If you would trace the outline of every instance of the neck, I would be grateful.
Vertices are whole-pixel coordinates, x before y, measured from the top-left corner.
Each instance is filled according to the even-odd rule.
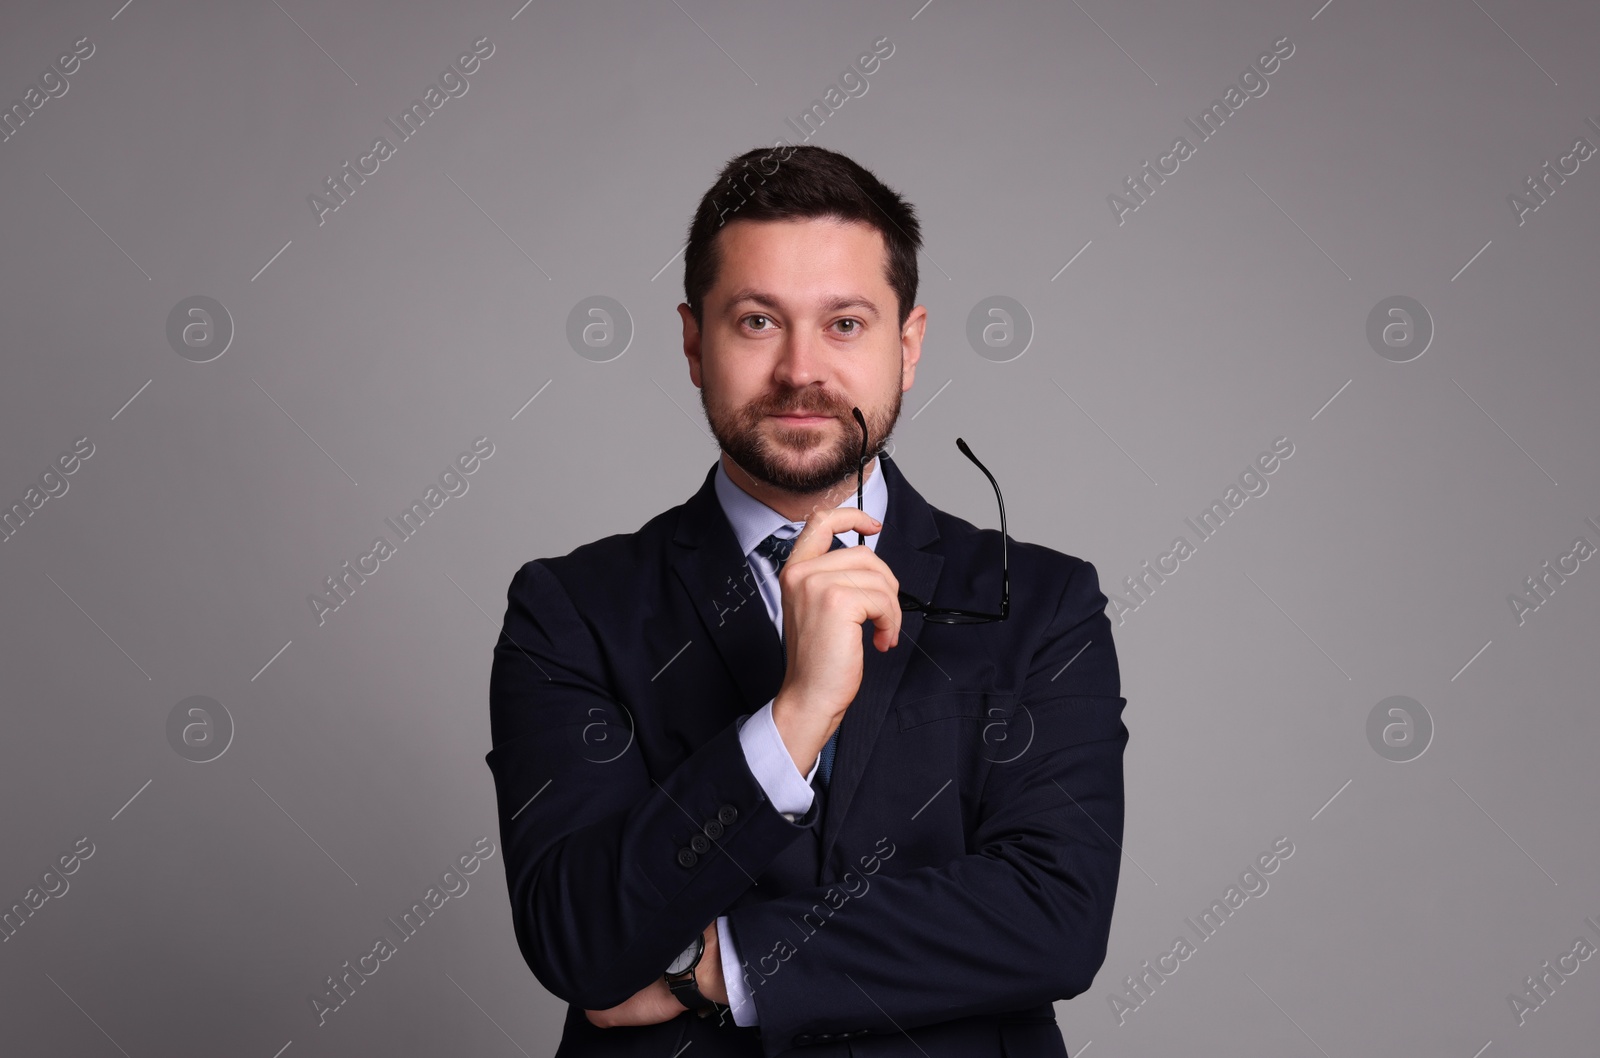
[[[779,488],[753,477],[723,451],[720,458],[728,478],[742,490],[792,521],[807,521],[815,509],[832,509],[855,492],[855,476],[851,473],[834,485],[815,492],[799,493]],[[872,479],[880,461],[876,458],[868,463],[863,479],[863,486]]]

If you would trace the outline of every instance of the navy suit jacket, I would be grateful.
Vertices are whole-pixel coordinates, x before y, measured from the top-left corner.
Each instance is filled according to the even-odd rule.
[[[673,1056],[692,1042],[693,1057],[779,1055],[1066,1056],[1050,1003],[1087,991],[1104,958],[1119,872],[1123,809],[1122,753],[1128,737],[1106,601],[1090,562],[1040,546],[1008,539],[1012,607],[1007,621],[951,627],[906,612],[898,646],[880,653],[863,625],[864,680],[841,724],[831,785],[793,822],[775,809],[747,765],[737,733],[742,721],[776,694],[785,673],[782,646],[714,490],[714,465],[696,495],[642,526],[521,567],[512,580],[491,674],[491,752],[515,939],[539,983],[570,1004],[559,1055]],[[1001,588],[1001,536],[930,506],[887,456],[880,456],[889,502],[877,552],[910,594],[941,606],[997,611]],[[656,1026],[597,1029],[583,1011],[615,1006],[650,984],[694,937],[726,912],[760,1025],[686,1013]]]

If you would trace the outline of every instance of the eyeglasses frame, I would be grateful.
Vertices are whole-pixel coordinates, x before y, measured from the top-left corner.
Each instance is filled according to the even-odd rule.
[[[1000,488],[992,473],[981,463],[964,440],[957,436],[956,443],[959,450],[985,474],[994,490],[999,508],[1002,558],[1002,598],[998,613],[932,606],[917,599],[902,589],[898,594],[902,611],[921,613],[925,622],[943,624],[975,624],[1006,620],[1009,615],[1009,578],[1005,508]],[[868,460],[868,432],[864,417],[859,408],[853,408],[852,412],[861,430],[862,440],[857,470],[857,508],[864,511],[864,468]],[[857,535],[859,544],[862,536],[858,530]]]

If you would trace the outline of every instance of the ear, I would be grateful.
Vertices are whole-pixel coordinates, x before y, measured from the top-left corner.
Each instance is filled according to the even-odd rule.
[[[700,330],[687,303],[681,303],[676,307],[682,321],[683,333],[683,350],[688,363],[692,382],[698,388],[702,388],[702,371]]]
[[[927,315],[926,305],[917,305],[909,315],[901,332],[902,362],[902,392],[908,391],[912,386],[916,367],[920,359]]]

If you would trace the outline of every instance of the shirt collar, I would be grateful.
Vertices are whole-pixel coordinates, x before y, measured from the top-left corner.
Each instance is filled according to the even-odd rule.
[[[715,475],[715,488],[718,499],[738,541],[743,555],[747,558],[758,544],[781,526],[788,525],[801,529],[804,521],[792,521],[748,493],[732,481],[719,457]],[[880,461],[875,456],[867,472],[863,497],[866,513],[884,522],[887,506],[887,486]],[[854,489],[838,506],[853,508],[857,506]],[[862,541],[875,551],[880,534],[865,535]],[[849,542],[853,541],[854,531],[846,531],[842,538]]]

